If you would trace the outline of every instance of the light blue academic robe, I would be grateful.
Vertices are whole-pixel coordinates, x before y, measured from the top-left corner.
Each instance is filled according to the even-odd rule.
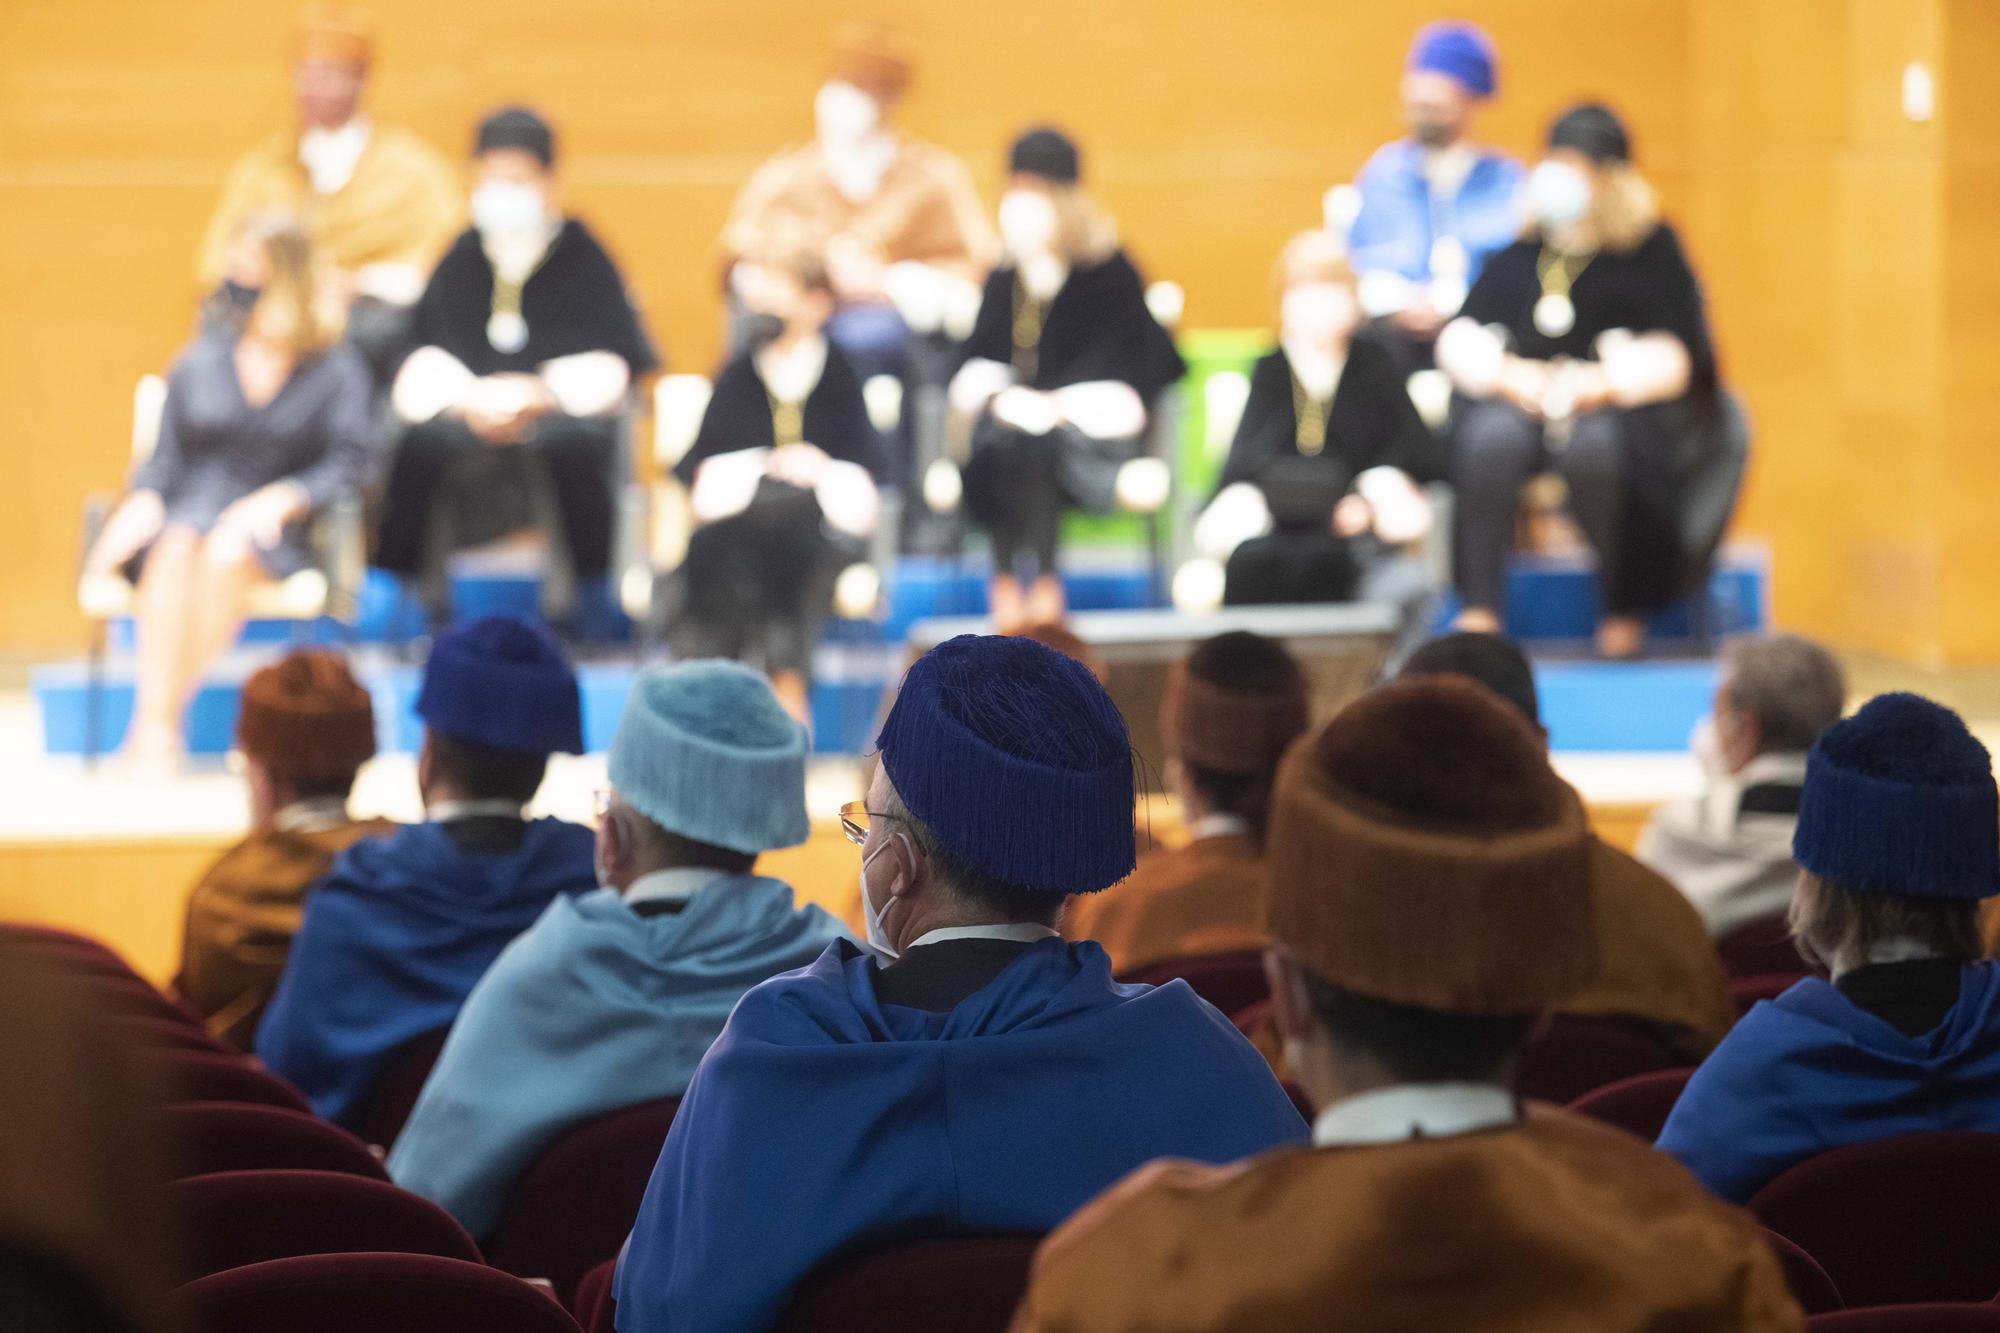
[[[1398,140],[1378,149],[1355,181],[1363,203],[1349,233],[1350,265],[1357,274],[1391,271],[1416,284],[1433,278],[1431,261],[1434,243],[1441,235],[1455,238],[1463,248],[1467,261],[1466,282],[1469,288],[1488,258],[1518,238],[1524,224],[1523,195],[1527,175],[1520,162],[1491,150],[1478,150],[1474,164],[1452,199],[1434,198],[1424,170],[1424,148],[1409,140]]]

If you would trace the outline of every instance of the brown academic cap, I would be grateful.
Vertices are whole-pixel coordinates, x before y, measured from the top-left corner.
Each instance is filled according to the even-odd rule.
[[[1221,636],[1197,648],[1193,656],[1169,668],[1162,699],[1160,732],[1169,752],[1196,767],[1219,773],[1245,775],[1267,774],[1275,768],[1287,748],[1309,725],[1309,701],[1305,678],[1279,644],[1248,635]],[[1266,673],[1267,682],[1255,689],[1244,684],[1238,673],[1212,668],[1227,665],[1213,650],[1233,646],[1223,641],[1240,639],[1274,657],[1285,670]]]
[[[1309,970],[1336,986],[1372,998],[1455,1013],[1520,1014],[1539,1012],[1575,993],[1595,976],[1598,962],[1591,908],[1590,835],[1579,799],[1551,768],[1540,737],[1496,695],[1469,680],[1439,675],[1384,685],[1354,701],[1320,732],[1293,746],[1280,768],[1267,847],[1269,886],[1266,927]]]
[[[843,25],[835,33],[829,76],[859,88],[885,103],[895,102],[907,88],[912,74],[912,62],[907,44],[895,30],[878,23],[855,22]]]
[[[337,778],[352,774],[376,752],[372,698],[337,655],[321,650],[296,651],[252,675],[243,688],[237,730],[238,746],[247,754],[283,774],[314,778]]]
[[[297,31],[296,56],[298,60],[326,60],[365,68],[371,63],[374,43],[372,22],[366,13],[356,8],[335,4],[311,4],[302,12]]]

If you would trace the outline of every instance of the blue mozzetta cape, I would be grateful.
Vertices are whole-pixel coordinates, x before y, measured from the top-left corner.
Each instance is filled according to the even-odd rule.
[[[1741,1203],[1789,1166],[1832,1148],[1916,1132],[1945,1130],[2000,1131],[2000,963],[1979,962],[1962,969],[1958,1000],[1943,1023],[1923,1036],[1909,1037],[1848,1001],[1832,984],[1816,978],[1802,980],[1772,1001],[1756,1004],[1696,1072],[1664,1126],[1658,1146],[1678,1158],[1716,1194]]]
[[[340,855],[329,874],[312,890],[282,978],[257,1032],[255,1051],[269,1067],[298,1085],[320,1116],[338,1122],[369,1087],[383,1058],[405,1041],[451,1024],[465,998],[505,945],[534,922],[556,896],[594,889],[594,833],[586,827],[552,819],[531,821],[519,849],[503,854],[467,854],[436,824],[408,825],[389,837],[362,841]]]
[[[1178,981],[1159,988],[1114,984],[1105,952],[1093,942],[1034,944],[985,987],[947,1014],[877,1003],[874,963],[851,944],[837,943],[809,967],[748,991],[697,1073],[655,1171],[616,1276],[618,1327],[628,1333],[745,1333],[771,1325],[802,1276],[835,1250],[876,1239],[974,1229],[1047,1230],[1136,1166],[1164,1155],[1221,1163],[1307,1140],[1306,1126],[1259,1055],[1222,1015]]]
[[[1409,140],[1397,140],[1378,149],[1356,180],[1363,203],[1349,233],[1350,261],[1356,273],[1390,270],[1415,283],[1429,280],[1433,243],[1441,234],[1455,237],[1464,248],[1468,261],[1467,284],[1474,282],[1487,258],[1517,240],[1523,224],[1524,167],[1498,152],[1480,152],[1454,199],[1433,199],[1424,170],[1424,149]]]
[[[698,890],[679,913],[641,917],[611,888],[552,903],[534,926],[508,946],[470,995],[388,1164],[396,1183],[442,1204],[478,1238],[491,1235],[511,1184],[549,1141],[568,1126],[602,1112],[682,1093],[744,990],[781,972],[808,965],[845,932],[837,920],[815,906],[795,909],[791,888],[772,878],[722,875]]]

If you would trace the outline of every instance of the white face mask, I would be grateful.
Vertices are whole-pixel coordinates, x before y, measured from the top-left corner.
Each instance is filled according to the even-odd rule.
[[[1689,749],[1703,777],[1708,780],[1728,776],[1728,769],[1722,753],[1715,718],[1712,712],[1703,715],[1694,726],[1689,741]]]
[[[880,107],[872,96],[852,85],[834,79],[822,85],[815,97],[814,109],[817,132],[821,139],[839,142],[849,142],[866,137],[876,129],[880,122]]]
[[[510,181],[489,181],[477,187],[472,194],[470,209],[474,225],[485,236],[530,233],[546,224],[546,204],[541,190],[532,184]]]
[[[1053,253],[1060,220],[1053,199],[1041,190],[1017,189],[1006,192],[1000,203],[998,213],[999,232],[1009,253],[1018,258],[1043,256]]]
[[[1323,343],[1344,337],[1352,332],[1357,322],[1357,305],[1353,292],[1344,284],[1329,282],[1307,282],[1290,287],[1284,294],[1281,304],[1281,322],[1286,336],[1314,343]]]
[[[889,903],[895,901],[892,895],[879,911],[875,906],[869,890],[867,873],[870,863],[890,845],[887,840],[862,859],[861,882],[864,912],[866,919],[866,941],[869,947],[885,958],[893,960],[900,956],[900,949],[888,938],[883,922]],[[891,837],[904,840],[907,848],[907,834],[897,833]]]
[[[1592,201],[1592,183],[1579,169],[1566,162],[1544,161],[1534,169],[1528,184],[1529,200],[1534,215],[1544,227],[1559,228],[1576,223],[1588,214]]]

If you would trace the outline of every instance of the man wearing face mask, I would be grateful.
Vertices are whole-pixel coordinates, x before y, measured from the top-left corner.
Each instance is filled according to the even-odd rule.
[[[827,79],[815,96],[816,138],[778,154],[751,178],[736,201],[720,240],[726,265],[731,267],[780,243],[803,242],[824,253],[837,301],[827,335],[851,359],[862,378],[901,373],[908,336],[963,330],[977,301],[977,286],[993,256],[994,242],[968,171],[950,152],[900,133],[890,121],[911,82],[912,60],[900,36],[878,25],[853,23],[838,31]]]
[[[910,668],[878,741],[881,763],[864,801],[842,811],[849,837],[860,843],[869,940],[886,964],[840,941],[811,965],[750,990],[697,1071],[657,1166],[615,1278],[618,1327],[628,1333],[770,1328],[801,1278],[829,1254],[911,1234],[1048,1229],[1126,1170],[1165,1153],[1214,1162],[1304,1140],[1304,1124],[1258,1055],[1225,1018],[1183,986],[1117,986],[1098,944],[1062,941],[1057,929],[1066,896],[1105,889],[1134,868],[1132,757],[1127,730],[1105,690],[1082,664],[1032,639],[964,636],[939,645]]]
[[[1421,28],[1412,46],[1402,82],[1402,99],[1410,136],[1378,149],[1356,180],[1361,205],[1347,236],[1353,268],[1360,278],[1360,301],[1405,373],[1430,365],[1430,344],[1444,324],[1456,314],[1487,259],[1516,239],[1522,222],[1521,196],[1526,172],[1515,159],[1472,142],[1474,109],[1497,91],[1497,58],[1490,38],[1473,24],[1446,20]]]
[[[1637,657],[1644,649],[1646,618],[1678,595],[1683,563],[1677,454],[1684,439],[1713,418],[1719,402],[1716,363],[1699,286],[1673,228],[1661,218],[1652,189],[1634,167],[1626,128],[1608,108],[1583,104],[1557,119],[1530,187],[1536,221],[1529,233],[1488,262],[1459,317],[1439,337],[1436,360],[1469,402],[1456,421],[1454,477],[1459,523],[1456,551],[1463,630],[1498,630],[1522,486],[1551,466],[1567,483],[1569,509],[1598,555],[1604,615],[1597,631],[1597,651],[1610,658]]]
[[[440,262],[415,310],[415,350],[405,362],[392,390],[395,412],[407,425],[390,474],[376,557],[378,566],[419,582],[418,592],[435,624],[449,617],[445,561],[453,549],[497,539],[534,522],[529,488],[546,487],[560,521],[561,558],[573,579],[603,579],[609,569],[619,422],[635,378],[658,369],[658,359],[615,263],[583,222],[558,211],[553,130],[533,110],[509,106],[484,119],[474,141],[473,222]],[[564,619],[572,608],[556,603],[543,608],[554,619]],[[545,582],[545,603],[571,580]]]

